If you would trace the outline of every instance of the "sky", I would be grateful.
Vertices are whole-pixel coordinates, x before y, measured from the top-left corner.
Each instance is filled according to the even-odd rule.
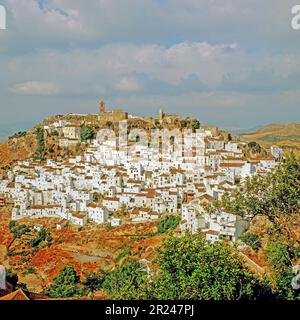
[[[0,30],[0,124],[37,122],[49,115],[71,113],[97,113],[100,100],[105,100],[108,108],[121,108],[134,115],[155,115],[161,105],[167,112],[198,118],[202,123],[211,124],[230,129],[250,128],[262,124],[278,122],[283,123],[300,122],[300,31],[291,29],[292,7],[297,4],[297,0],[103,0],[0,0],[7,12],[7,30]]]

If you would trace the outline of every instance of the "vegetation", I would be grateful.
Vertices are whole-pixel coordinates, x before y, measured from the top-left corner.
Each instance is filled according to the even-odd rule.
[[[248,143],[248,149],[249,147],[251,151],[255,153],[260,153],[262,150],[261,146],[256,142],[254,141],[252,141]]]
[[[265,254],[266,261],[267,261],[274,274],[273,279],[275,286],[276,295],[278,299],[289,299],[287,300],[296,299],[300,299],[300,290],[296,291],[292,289],[291,283],[294,276],[292,272],[292,261],[294,257],[293,253],[288,246],[277,240],[276,242],[268,242],[267,247]]]
[[[300,159],[293,154],[284,159],[275,170],[264,176],[255,176],[248,180],[247,182],[231,195],[226,194],[221,201],[217,201],[208,211],[213,210],[223,210],[236,213],[244,217],[253,218],[259,215],[264,216],[269,221],[270,225],[266,230],[267,240],[264,257],[271,271],[271,279],[274,285],[274,290],[277,298],[282,299],[300,299],[300,292],[292,289],[291,285],[292,273],[292,266],[297,263],[297,259],[299,259],[299,237],[297,232],[293,232],[293,228],[296,228],[295,221],[299,221],[300,205]],[[258,244],[256,237],[244,235],[241,239],[256,248]]]
[[[129,260],[129,262],[122,266],[117,266],[116,269],[106,275],[105,279],[102,286],[105,291],[110,295],[112,299],[119,300],[139,300],[147,298],[147,274],[143,268],[140,262],[136,260]]]
[[[135,299],[156,299],[171,300],[182,299],[205,300],[233,300],[242,299],[247,300],[254,299],[273,298],[271,288],[267,282],[260,280],[246,268],[243,262],[232,248],[225,246],[221,243],[209,244],[198,235],[190,235],[188,234],[181,238],[170,236],[159,251],[156,262],[159,268],[159,272],[147,274],[146,269],[141,262],[134,260],[130,260],[122,266],[117,266],[116,269],[106,275],[101,288],[107,292],[112,299],[128,300]]]
[[[80,151],[81,146],[82,145],[78,142],[75,147],[75,151],[78,152]]]
[[[258,215],[264,215],[277,227],[281,228],[280,221],[282,217],[290,217],[299,212],[300,204],[300,160],[295,155],[291,155],[284,160],[275,170],[264,176],[254,176],[250,179],[231,195],[225,194],[222,201],[213,203],[217,208],[220,207],[227,211],[239,214],[243,216],[252,218]]]
[[[16,290],[20,288],[21,288],[25,290],[27,289],[26,284],[22,283],[19,282],[19,278],[17,274],[10,269],[6,271],[6,281],[12,285],[15,291]]]
[[[27,133],[26,131],[20,131],[16,133],[12,136],[8,138],[19,138],[24,137],[28,134]]]
[[[158,277],[153,283],[153,289],[154,298],[163,299],[221,300],[258,299],[271,295],[271,289],[266,283],[262,282],[248,270],[232,248],[227,247],[222,243],[209,244],[198,235],[193,236],[188,234],[181,238],[170,237],[165,243],[159,254],[157,261],[160,267],[160,271]]]
[[[126,250],[122,252],[117,256],[116,261],[117,262],[119,262],[123,259],[129,256],[131,253],[130,249],[126,249]]]
[[[46,150],[44,136],[44,132],[42,128],[38,127],[37,129],[36,127],[36,135],[38,143],[39,146],[37,151],[41,159],[42,158],[43,158]]]
[[[126,217],[128,214],[128,209],[125,203],[122,203],[120,207],[119,213],[121,217]]]
[[[184,128],[190,128],[194,130],[192,131],[194,131],[200,128],[201,124],[200,123],[197,119],[186,117],[188,118],[186,118],[182,120],[181,121],[181,127]]]
[[[60,271],[57,277],[55,277],[53,282],[49,287],[47,291],[50,297],[57,298],[63,298],[81,296],[83,292],[82,291],[81,287],[79,286],[80,280],[80,279],[76,272],[74,268],[69,266],[64,266]]]
[[[88,126],[84,124],[80,126],[80,137],[82,142],[86,142],[87,140],[94,139],[96,138],[96,134],[93,130],[93,129]]]
[[[107,273],[100,269],[98,272],[95,272],[88,275],[83,282],[84,287],[86,291],[91,292],[97,291],[101,289],[106,275],[106,274]]]
[[[52,238],[48,230],[42,229],[43,230],[39,231],[37,237],[29,241],[29,245],[36,248],[43,245],[50,246],[52,241]]]
[[[30,227],[29,227],[25,225],[20,225],[15,222],[17,221],[11,221],[9,225],[10,232],[13,233],[15,239],[18,238],[19,238],[23,235],[31,231]]]
[[[31,274],[36,274],[36,270],[32,267],[30,267],[22,273],[23,275],[23,276]]]
[[[19,280],[18,275],[15,273],[10,269],[6,271],[6,278],[7,282],[9,282],[15,289],[17,285]]]
[[[180,217],[178,216],[171,215],[166,217],[161,220],[159,225],[158,228],[158,233],[165,233],[176,228],[179,224],[180,221]]]
[[[59,136],[59,132],[56,130],[52,130],[50,134],[51,137],[54,137]]]
[[[241,236],[240,235],[240,240],[242,241],[253,249],[253,250],[258,251],[261,246],[261,242],[259,236],[256,234],[250,233],[246,233]]]

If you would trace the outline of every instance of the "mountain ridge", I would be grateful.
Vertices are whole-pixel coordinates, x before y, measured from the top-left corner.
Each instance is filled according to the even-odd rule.
[[[295,122],[287,124],[271,123],[263,126],[254,132],[246,132],[241,134],[242,138],[247,141],[255,141],[259,143],[265,147],[269,147],[274,144],[282,147],[287,149],[291,148],[292,149],[300,149],[300,124]]]

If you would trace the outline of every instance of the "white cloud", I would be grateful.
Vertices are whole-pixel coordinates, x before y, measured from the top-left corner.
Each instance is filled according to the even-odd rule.
[[[107,94],[106,95],[137,93],[137,94],[166,94],[175,95],[192,91],[210,91],[223,90],[237,92],[248,92],[280,91],[299,86],[300,80],[300,54],[288,54],[272,55],[265,53],[250,54],[241,49],[237,44],[211,44],[204,42],[189,42],[185,41],[169,47],[154,45],[112,44],[95,49],[75,50],[64,52],[53,50],[40,51],[22,56],[8,57],[0,62],[0,68],[6,76],[1,82],[11,83],[10,87],[17,83],[22,85],[16,91],[26,92],[34,90],[38,83],[27,83],[26,78],[39,79],[42,84],[38,84],[39,90],[49,92],[53,94],[58,92],[58,87],[61,95]]]
[[[242,1],[238,0],[142,0],[88,0],[50,0],[44,1],[44,7],[40,8],[37,0],[2,0],[8,9],[9,36],[1,36],[3,42],[13,48],[46,48],[50,45],[62,48],[79,47],[83,45],[93,46],[115,42],[142,43],[149,42],[162,44],[171,42],[175,39],[181,39],[193,41],[204,41],[208,39],[214,43],[238,43],[249,48],[263,48],[267,50],[279,49],[300,51],[300,45],[298,33],[291,29],[291,9],[296,0],[246,0]],[[0,50],[5,50],[1,45]]]
[[[58,93],[59,89],[57,85],[53,83],[45,82],[37,82],[34,81],[30,82],[26,82],[17,84],[10,88],[10,91],[16,94],[25,95],[54,95]]]
[[[137,79],[128,77],[123,77],[116,85],[115,87],[117,91],[132,92],[139,91],[141,88],[141,86]]]
[[[91,106],[100,96],[115,102],[121,107],[158,105],[163,104],[179,109],[182,104],[187,113],[206,107],[214,118],[217,111],[221,118],[221,111],[235,107],[255,111],[258,116],[264,111],[265,115],[276,116],[271,110],[279,109],[283,99],[293,118],[297,115],[295,100],[300,85],[300,50],[299,33],[290,28],[291,10],[294,0],[184,0],[88,0],[45,0],[41,8],[36,0],[1,0],[8,10],[8,30],[0,34],[0,86],[1,104],[13,105],[12,98],[26,99],[35,111],[51,96],[60,110],[72,111],[71,107],[84,111],[85,105]],[[39,79],[31,82],[27,79]],[[239,114],[235,111],[233,118]]]

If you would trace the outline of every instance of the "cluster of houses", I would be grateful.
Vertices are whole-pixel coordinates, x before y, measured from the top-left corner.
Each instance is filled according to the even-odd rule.
[[[113,227],[125,222],[138,223],[148,222],[169,214],[180,215],[182,219],[180,225],[181,231],[203,232],[208,240],[226,239],[234,241],[248,228],[248,222],[241,217],[226,212],[211,214],[205,212],[204,205],[215,199],[220,199],[225,192],[234,189],[236,185],[254,174],[263,174],[276,167],[281,150],[274,147],[274,156],[255,158],[245,158],[239,146],[242,143],[233,141],[225,142],[221,136],[214,136],[210,130],[198,129],[186,139],[188,155],[173,153],[171,143],[169,152],[161,154],[161,150],[139,142],[129,144],[113,138],[93,140],[84,154],[59,163],[52,160],[42,161],[19,161],[0,183],[0,193],[13,203],[12,219],[51,217],[61,218],[56,228],[61,229],[69,222],[82,227],[88,223],[104,224],[110,223]],[[60,122],[52,126],[63,131],[66,139],[77,139],[78,132],[68,123]],[[201,147],[195,146],[196,140]]]

